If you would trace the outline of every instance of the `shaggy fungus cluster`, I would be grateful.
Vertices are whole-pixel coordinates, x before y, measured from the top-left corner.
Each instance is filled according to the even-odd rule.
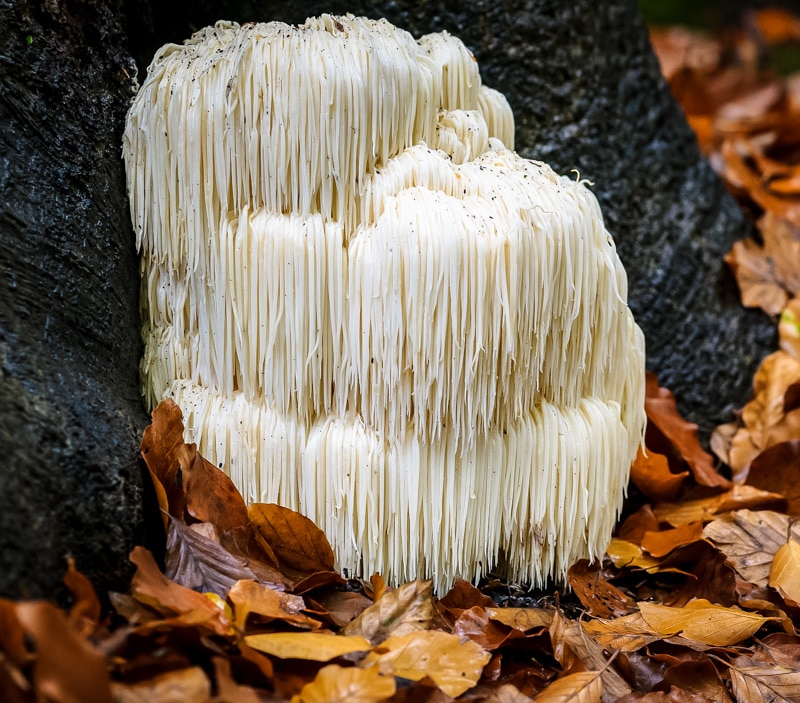
[[[575,560],[602,554],[620,508],[629,468],[643,434],[644,340],[626,304],[626,278],[594,197],[584,185],[513,153],[513,117],[505,97],[481,84],[476,60],[459,40],[443,32],[416,40],[384,21],[324,16],[301,25],[220,23],[158,53],[128,115],[124,147],[133,222],[142,256],[144,331],[143,384],[148,403],[172,396],[184,411],[188,439],[228,473],[249,501],[276,502],[305,513],[329,535],[340,567],[365,576],[378,571],[394,583],[426,575],[442,589],[455,577],[474,578],[499,565],[510,578],[541,585],[550,574],[560,579]]]

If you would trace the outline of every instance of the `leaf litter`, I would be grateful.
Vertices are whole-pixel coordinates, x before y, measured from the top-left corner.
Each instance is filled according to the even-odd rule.
[[[181,410],[167,400],[156,408],[141,447],[163,516],[167,547],[164,565],[141,546],[130,555],[136,569],[129,592],[107,594],[111,609],[104,609],[90,584],[70,562],[64,580],[73,600],[66,612],[48,603],[0,601],[0,700],[11,703],[103,701],[161,703],[178,700],[198,703],[440,701],[462,700],[483,703],[634,701],[649,703],[800,701],[800,246],[800,75],[783,77],[770,73],[763,59],[772,45],[800,42],[800,20],[783,10],[765,9],[751,15],[748,29],[713,38],[674,28],[650,33],[664,73],[711,163],[756,224],[756,236],[737,243],[726,256],[746,306],[759,307],[776,319],[780,348],[764,360],[755,377],[753,396],[732,421],[716,430],[708,453],[697,439],[697,427],[680,417],[672,393],[648,376],[646,445],[631,469],[633,491],[604,559],[594,564],[582,561],[570,568],[568,589],[534,591],[490,577],[476,586],[462,581],[437,599],[428,581],[418,580],[389,589],[379,573],[367,580],[345,579],[336,570],[326,536],[308,518],[276,505],[246,505],[228,477],[184,443]]]

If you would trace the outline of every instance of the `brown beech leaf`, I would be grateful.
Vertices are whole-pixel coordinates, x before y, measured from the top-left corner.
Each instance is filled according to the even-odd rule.
[[[248,514],[257,539],[267,544],[274,553],[281,566],[305,574],[312,574],[319,571],[334,571],[334,555],[331,547],[323,532],[310,520],[299,513],[275,504],[264,504],[256,503],[248,506]]]
[[[800,483],[797,479],[800,471],[800,439],[794,439],[776,444],[761,452],[751,463],[747,476],[746,483],[758,489],[782,494],[787,502],[786,511],[789,515],[800,516]]]
[[[303,687],[299,694],[293,697],[291,703],[379,703],[392,697],[396,690],[394,677],[382,675],[376,668],[363,669],[352,667],[343,667],[336,665],[327,665],[320,670],[314,680]]]
[[[786,702],[797,703],[800,699],[800,669],[792,669],[779,665],[766,665],[761,661],[749,656],[740,656],[735,659],[730,667],[731,683],[734,695],[738,701],[745,701],[749,703],[777,703]]]
[[[376,666],[381,673],[417,681],[429,676],[447,695],[457,697],[476,685],[485,666],[492,656],[472,640],[440,631],[417,631],[398,637],[390,637],[364,660],[364,666]]]
[[[487,614],[490,619],[504,624],[522,632],[527,632],[535,628],[548,628],[552,622],[554,614],[554,610],[541,608],[527,608],[523,607],[519,608],[510,607],[496,608],[485,608]]]
[[[315,595],[315,599],[326,611],[327,616],[338,626],[342,627],[353,621],[356,617],[373,604],[371,600],[359,593],[336,590],[328,590]]]
[[[445,596],[440,599],[439,603],[456,617],[464,610],[468,609],[474,606],[491,607],[495,605],[494,601],[466,580],[460,579],[456,579],[450,590]]]
[[[800,525],[789,517],[772,511],[760,511],[740,510],[709,523],[704,530],[704,537],[712,541],[726,556],[728,561],[742,578],[751,583],[764,587],[768,585],[770,569],[773,558],[779,548],[785,544],[788,538],[800,541]]]
[[[644,554],[641,547],[629,541],[617,538],[612,538],[606,553],[613,563],[615,567],[620,568],[628,567],[639,568],[654,573],[658,571],[660,562],[653,558]]]
[[[236,581],[244,579],[251,579],[270,583],[283,589],[287,584],[285,578],[278,572],[266,565],[233,553],[219,544],[214,526],[209,523],[198,523],[188,526],[178,520],[170,519],[167,533],[166,576],[178,584],[199,592],[212,592],[223,598]]]
[[[365,638],[358,636],[338,636],[331,633],[317,632],[285,632],[248,635],[244,639],[248,646],[254,649],[282,659],[300,659],[312,661],[323,662],[348,654],[356,652],[365,652],[371,650],[371,645]]]
[[[432,601],[432,581],[416,580],[403,585],[392,591],[386,593],[345,627],[342,632],[346,635],[361,635],[375,645],[379,644],[390,636],[401,636],[411,632],[430,629],[433,614]]]
[[[252,613],[260,617],[262,621],[280,620],[302,629],[317,629],[321,627],[321,622],[304,614],[305,603],[302,597],[281,592],[263,584],[250,580],[240,580],[235,583],[228,593],[228,598],[233,606],[234,618],[234,623],[240,630],[244,631],[248,616]]]
[[[703,522],[690,522],[668,530],[646,532],[642,540],[642,548],[648,552],[654,557],[663,557],[676,548],[703,539]]]
[[[452,633],[460,636],[467,637],[488,651],[494,651],[508,642],[522,636],[517,631],[490,618],[486,610],[478,605],[463,611],[456,620],[453,626]]]
[[[654,501],[670,501],[676,499],[686,482],[689,472],[671,473],[668,461],[665,456],[652,451],[644,452],[640,449],[631,468],[631,479],[643,494]]]
[[[23,631],[35,644],[37,653],[36,664],[33,670],[33,684],[39,698],[62,703],[82,703],[89,700],[98,703],[112,703],[112,695],[105,657],[76,632],[63,612],[50,603],[30,601],[17,604],[14,612]]]
[[[644,620],[641,613],[637,612],[623,617],[608,619],[590,619],[583,623],[584,630],[600,645],[605,648],[611,648],[627,652],[633,652],[664,637],[660,634],[656,633]]]
[[[684,420],[678,412],[674,396],[669,390],[659,387],[657,380],[652,374],[648,374],[647,391],[645,406],[648,420],[667,442],[671,444],[688,465],[697,483],[703,486],[729,488],[730,482],[716,472],[712,456],[702,449],[697,436],[697,425]]]
[[[617,529],[615,537],[637,545],[641,545],[641,540],[646,532],[660,530],[660,522],[653,511],[650,504],[646,504],[640,508],[626,519]]]
[[[566,675],[560,677],[550,684],[540,693],[536,697],[537,703],[601,703],[603,690],[602,679],[599,671],[586,671]]]
[[[586,608],[590,615],[597,617],[609,617],[626,614],[634,609],[635,605],[633,600],[601,576],[599,565],[590,565],[587,559],[582,559],[569,568],[567,582],[581,602]]]
[[[662,503],[655,507],[654,511],[659,520],[663,520],[676,527],[692,522],[713,520],[714,516],[730,511],[744,509],[785,507],[785,500],[782,495],[760,490],[748,485],[734,485],[729,491],[706,498],[682,502],[674,504]]]
[[[482,703],[531,703],[532,699],[528,696],[523,694],[517,687],[512,684],[504,684],[492,692],[486,697],[482,699]]]
[[[72,594],[73,602],[69,615],[70,622],[87,638],[96,628],[100,620],[102,612],[101,604],[91,583],[86,577],[75,568],[74,560],[70,557],[68,561],[68,568],[63,579],[65,584]]]
[[[178,478],[180,467],[180,461],[176,451],[184,445],[184,428],[181,409],[172,399],[163,400],[153,411],[151,423],[144,431],[140,448],[142,456],[154,480],[154,484],[161,508],[175,517],[184,518],[185,505],[182,485]]]
[[[113,690],[115,703],[169,703],[173,701],[190,701],[194,703],[211,703],[211,683],[202,668],[196,666],[158,674],[150,679],[135,684],[113,683]]]
[[[781,546],[775,554],[770,568],[769,579],[769,585],[779,591],[783,597],[795,604],[800,604],[800,543],[792,539]]]
[[[218,634],[227,635],[230,631],[230,625],[222,610],[209,598],[186,587],[176,584],[161,573],[151,553],[142,547],[135,547],[129,559],[137,568],[130,586],[135,599],[155,609],[163,615],[180,614],[193,614],[197,625],[202,624]]]
[[[665,637],[681,634],[688,639],[712,646],[727,646],[737,644],[754,634],[769,618],[739,609],[715,605],[704,599],[698,599],[678,608],[645,602],[638,603],[643,620],[653,631]]]

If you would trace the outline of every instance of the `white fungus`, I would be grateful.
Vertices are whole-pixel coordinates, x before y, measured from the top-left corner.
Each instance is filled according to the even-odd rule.
[[[330,537],[340,568],[365,576],[378,571],[394,583],[427,575],[441,591],[457,577],[475,579],[497,566],[510,578],[540,585],[551,575],[561,580],[577,558],[602,556],[620,508],[629,468],[644,433],[644,340],[627,306],[627,281],[595,198],[584,185],[514,154],[512,111],[502,94],[482,86],[476,61],[459,40],[445,33],[414,38],[384,21],[324,16],[301,25],[220,23],[158,53],[128,115],[124,144],[132,217],[142,257],[143,383],[149,405],[172,396],[184,411],[187,439],[230,475],[248,501],[277,502],[309,515]]]

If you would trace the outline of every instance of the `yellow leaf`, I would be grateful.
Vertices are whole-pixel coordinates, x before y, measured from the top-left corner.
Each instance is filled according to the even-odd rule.
[[[537,608],[519,608],[486,608],[486,613],[490,619],[504,624],[518,630],[525,632],[536,627],[549,627],[553,619],[553,610]]]
[[[600,672],[579,672],[559,678],[544,689],[535,699],[537,703],[600,703],[603,691],[602,682]]]
[[[365,666],[376,664],[381,673],[417,681],[429,676],[442,691],[451,696],[456,697],[475,686],[481,675],[483,668],[490,660],[490,654],[473,641],[440,631],[420,631],[397,637],[390,637],[377,650],[370,653],[363,662]]]
[[[396,690],[395,678],[381,675],[377,669],[373,668],[364,669],[352,667],[343,667],[336,665],[328,665],[321,669],[313,681],[305,685],[300,692],[291,699],[291,703],[379,703],[393,696]]]
[[[371,650],[371,644],[361,636],[339,636],[330,634],[310,633],[274,633],[251,635],[245,637],[245,642],[254,649],[284,659],[293,658],[324,662],[346,654]]]
[[[642,617],[649,627],[658,633],[667,636],[680,633],[686,638],[705,644],[716,646],[727,646],[739,643],[751,636],[766,622],[771,619],[735,608],[731,608],[715,605],[704,599],[698,599],[681,608],[659,605],[640,601],[639,606]]]
[[[228,599],[233,603],[235,611],[235,619],[234,623],[239,629],[244,630],[249,613],[258,614],[266,620],[278,619],[289,623],[299,628],[310,629],[317,629],[322,625],[319,621],[304,615],[301,611],[305,609],[305,602],[301,596],[293,595],[278,591],[263,584],[250,580],[240,580],[235,583],[228,593]]]
[[[374,645],[381,643],[391,635],[400,636],[415,631],[430,629],[432,616],[432,581],[417,580],[406,584],[390,592],[385,592],[383,596],[345,627],[343,631],[344,635],[359,635],[365,637]]]
[[[652,629],[644,620],[641,613],[634,613],[623,617],[608,619],[592,619],[582,623],[583,629],[599,644],[606,649],[611,648],[627,652],[632,652],[655,641],[662,639],[662,635],[654,633]]]
[[[637,567],[646,570],[657,569],[659,562],[651,557],[644,555],[642,549],[637,545],[631,542],[617,538],[612,538],[606,553],[618,569],[626,566]]]
[[[775,554],[771,567],[769,577],[769,585],[777,590],[785,597],[796,603],[800,603],[800,544],[792,540],[780,547]]]

